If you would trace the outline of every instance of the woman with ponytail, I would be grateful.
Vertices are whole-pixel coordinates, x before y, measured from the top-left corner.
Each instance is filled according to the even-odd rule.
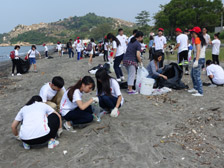
[[[214,64],[218,64],[219,66],[219,57],[218,59],[220,51],[220,47],[221,43],[219,39],[219,34],[221,33],[217,33],[215,34],[214,35],[214,40],[211,42],[212,46],[212,59]]]
[[[138,31],[135,36],[131,39],[129,44],[128,45],[127,50],[125,56],[124,54],[123,64],[126,68],[128,72],[128,94],[137,94],[137,92],[133,90],[132,89],[132,88],[134,85],[135,76],[136,72],[136,68],[138,67],[138,63],[139,63],[141,68],[143,66],[142,61],[140,55],[141,57],[141,45],[140,43],[143,39],[143,33],[140,31]]]
[[[122,82],[120,81],[125,79],[124,78],[122,71],[120,67],[120,65],[123,59],[124,53],[124,49],[122,47],[120,42],[113,34],[109,33],[107,36],[107,38],[112,44],[113,48],[113,52],[112,59],[114,59],[114,68],[118,83],[119,82]]]
[[[69,87],[69,88],[64,94],[61,101],[60,110],[61,115],[63,116],[66,121],[64,124],[64,126],[68,131],[72,129],[72,124],[82,124],[91,122],[93,119],[92,113],[93,113],[91,105],[94,102],[99,102],[98,98],[96,97],[92,97],[89,101],[85,102],[82,101],[82,97],[83,93],[88,93],[95,89],[95,83],[93,79],[89,76],[85,76],[84,78],[79,80],[74,86]]]

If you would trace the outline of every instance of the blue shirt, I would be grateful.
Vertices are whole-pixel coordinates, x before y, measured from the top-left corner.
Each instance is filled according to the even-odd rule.
[[[161,68],[157,70],[156,71],[156,66],[154,60],[153,60],[148,64],[147,69],[149,74],[148,77],[151,78],[154,76],[159,76],[162,71],[162,68]],[[157,62],[157,67],[159,67],[159,62]]]
[[[154,40],[150,40],[149,44],[149,48],[153,46]]]

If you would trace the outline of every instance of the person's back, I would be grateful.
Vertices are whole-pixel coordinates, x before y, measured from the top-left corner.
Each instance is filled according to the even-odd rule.
[[[213,75],[212,81],[216,84],[220,85],[224,84],[224,71],[222,67],[218,65],[213,64],[209,65],[206,69],[207,69],[207,76]]]
[[[122,49],[123,47],[124,52],[126,52],[127,45],[126,42],[127,44],[127,39],[126,35],[121,35],[123,36],[120,35],[115,36],[117,37],[117,38],[120,42]]]
[[[181,34],[177,36],[177,43],[181,44],[180,45],[178,48],[178,53],[182,52],[183,51],[187,51],[188,49],[188,36],[184,34]]]
[[[123,59],[124,61],[127,60],[131,61],[138,62],[137,59],[137,51],[141,51],[141,46],[139,42],[137,41],[133,42],[132,44],[132,42],[128,43],[128,48],[127,46],[126,54],[125,54]]]

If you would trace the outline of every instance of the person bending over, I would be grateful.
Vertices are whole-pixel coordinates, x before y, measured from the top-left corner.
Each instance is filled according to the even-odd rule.
[[[212,84],[217,85],[223,85],[224,83],[224,71],[222,67],[213,63],[211,60],[207,60],[206,63],[206,69],[208,78],[211,80]]]
[[[58,130],[60,126],[61,120],[60,115],[56,112],[55,112],[53,108],[42,102],[42,98],[39,96],[33,96],[26,104],[18,113],[16,117],[11,126],[13,134],[15,135],[16,139],[21,140],[23,141],[23,145],[25,149],[30,149],[30,145],[35,145],[42,144],[46,142],[48,142],[48,148],[52,149],[53,148],[59,144],[59,141],[55,140],[56,135]],[[18,127],[21,122],[21,126],[18,134]]]

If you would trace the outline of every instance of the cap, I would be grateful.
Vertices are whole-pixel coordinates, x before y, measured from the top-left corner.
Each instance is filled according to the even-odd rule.
[[[159,28],[158,31],[162,31],[163,33],[164,29],[163,28]]]
[[[43,44],[44,47],[46,44]]]
[[[104,39],[107,39],[107,36],[105,36]]]
[[[199,27],[193,27],[195,28],[188,30],[191,32],[200,33],[201,32],[201,28]]]
[[[80,37],[77,37],[77,39],[80,39]]]
[[[175,32],[181,32],[183,31],[179,28],[176,28]]]

